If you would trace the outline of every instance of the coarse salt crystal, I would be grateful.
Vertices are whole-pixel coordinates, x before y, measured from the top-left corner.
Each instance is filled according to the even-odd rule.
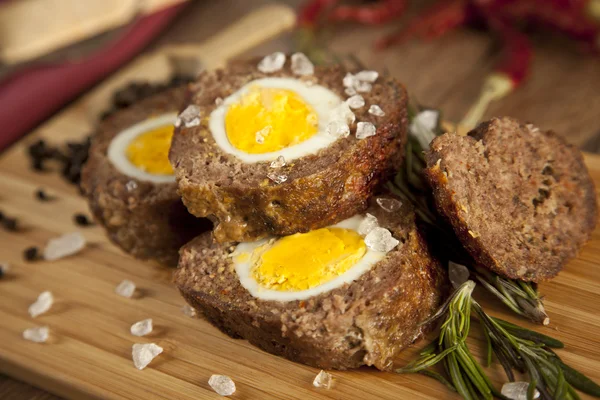
[[[236,390],[235,384],[231,378],[227,376],[223,375],[213,375],[209,378],[208,382],[212,389],[218,394],[222,396],[229,396],[234,394]]]
[[[368,82],[372,83],[376,81],[379,75],[378,72],[370,70],[363,70],[354,75],[357,80],[362,81]]]
[[[367,213],[366,213],[365,217],[360,223],[358,228],[358,232],[361,236],[365,236],[375,228],[379,226],[377,218],[371,214]]]
[[[345,94],[349,96],[352,96],[357,94],[356,90],[352,87],[346,87],[344,90]]]
[[[362,81],[357,81],[354,86],[355,90],[358,92],[370,92],[372,88],[372,86],[370,83]]]
[[[37,327],[31,328],[26,329],[23,333],[23,338],[30,341],[38,343],[45,343],[49,336],[49,329],[46,325],[41,327]]]
[[[306,75],[312,75],[314,72],[314,66],[312,62],[308,58],[305,54],[301,53],[294,53],[291,57],[291,69],[294,74],[305,76]]]
[[[269,126],[266,126],[257,132],[256,131],[255,138],[256,142],[260,144],[263,144],[266,137],[271,131],[271,126],[267,125]]]
[[[188,304],[186,304],[182,307],[182,311],[184,315],[191,318],[196,316],[196,310]]]
[[[281,168],[285,166],[286,164],[286,162],[283,156],[278,156],[277,159],[271,162],[270,165],[271,168]]]
[[[368,112],[373,115],[375,116],[379,116],[380,117],[385,116],[385,112],[377,105],[371,105],[369,108]]]
[[[356,132],[356,138],[359,139],[364,139],[368,137],[373,136],[376,134],[376,128],[372,123],[368,122],[358,122]]]
[[[323,370],[321,370],[316,376],[313,381],[313,385],[318,388],[330,389],[332,384],[332,375],[327,372]]]
[[[285,54],[281,52],[275,52],[266,56],[259,62],[258,66],[258,70],[264,73],[270,73],[275,72],[279,70],[284,66],[286,58]]]
[[[380,252],[389,252],[399,244],[399,241],[393,237],[390,231],[384,228],[380,227],[376,227],[369,232],[364,239],[365,243],[369,249]]]
[[[140,343],[132,345],[132,357],[135,367],[140,370],[144,369],[154,358],[163,352],[163,348],[159,346],[154,343],[146,344],[138,344]]]
[[[57,260],[77,253],[85,247],[86,241],[82,234],[79,232],[75,232],[66,234],[54,239],[49,240],[44,250],[43,256],[45,260],[52,261]]]
[[[149,319],[142,320],[135,323],[130,327],[130,333],[135,336],[144,336],[152,332],[153,328],[153,321],[150,317]]]
[[[28,311],[31,317],[34,318],[38,316],[47,312],[52,306],[54,301],[54,297],[50,291],[44,291],[39,295],[37,299],[34,303],[30,305]]]
[[[334,137],[348,137],[350,133],[350,129],[348,125],[344,122],[340,121],[330,121],[326,127],[326,133]]]
[[[127,191],[131,192],[132,191],[138,188],[137,182],[131,180],[127,182],[125,186]]]
[[[132,297],[136,289],[136,286],[132,281],[128,280],[124,280],[115,288],[115,293],[123,297],[130,298]]]
[[[527,382],[508,382],[503,385],[501,389],[501,394],[513,400],[527,400],[527,394],[529,383]],[[536,399],[540,397],[539,391],[535,388],[533,398]]]
[[[355,85],[358,81],[354,75],[348,72],[343,79],[343,86],[347,88],[354,88]]]
[[[384,211],[389,212],[393,212],[397,211],[401,208],[402,204],[399,200],[391,198],[380,197],[376,199],[376,202]]]
[[[350,108],[355,109],[363,107],[365,105],[365,101],[363,97],[360,95],[356,94],[347,99],[346,102]]]
[[[221,97],[217,97],[215,100],[215,105],[217,106],[221,106],[223,103],[223,99]]]
[[[267,177],[275,183],[278,184],[284,183],[288,178],[288,176],[284,174],[278,174],[274,172],[269,172],[267,175]]]
[[[342,102],[336,107],[331,110],[329,116],[331,121],[342,121],[349,125],[355,121],[355,116],[349,106],[346,102]]]
[[[187,107],[184,111],[180,113],[175,122],[175,127],[179,127],[183,124],[184,127],[188,128],[200,125],[200,108],[197,106],[192,104]]]
[[[463,265],[450,261],[448,267],[448,273],[449,279],[453,287],[456,289],[469,279],[470,273],[467,267]]]

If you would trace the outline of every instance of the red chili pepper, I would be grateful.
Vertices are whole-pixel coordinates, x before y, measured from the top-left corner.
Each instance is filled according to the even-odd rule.
[[[334,8],[327,19],[334,22],[343,21],[357,22],[363,24],[368,24],[372,25],[385,23],[403,14],[406,8],[406,0],[382,0],[374,5],[360,6],[342,5]]]
[[[490,16],[489,23],[490,28],[497,32],[503,42],[502,55],[501,61],[496,68],[497,72],[507,75],[513,83],[513,87],[517,87],[525,78],[529,71],[532,59],[532,48],[528,37],[511,26],[508,22]]]
[[[381,39],[376,43],[376,47],[380,49],[388,47],[392,45],[397,44],[412,38],[432,39],[441,36],[455,28],[466,23],[471,17],[469,8],[466,0],[452,0],[440,3],[437,3],[428,9],[422,14],[416,17],[405,27],[399,31]]]
[[[311,26],[315,25],[320,15],[327,9],[335,5],[339,0],[311,0],[306,3],[299,9],[297,22],[299,27],[304,27]]]

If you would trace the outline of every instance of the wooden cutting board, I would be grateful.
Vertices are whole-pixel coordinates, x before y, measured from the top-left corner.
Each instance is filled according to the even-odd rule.
[[[417,375],[398,375],[367,368],[342,372],[333,371],[334,385],[330,391],[312,387],[312,380],[319,371],[263,352],[244,341],[231,339],[202,319],[186,317],[181,310],[184,302],[171,283],[171,271],[138,261],[123,253],[107,240],[100,227],[78,228],[72,222],[73,213],[88,211],[84,199],[55,173],[38,174],[30,170],[25,153],[27,144],[41,136],[52,142],[61,142],[67,138],[81,138],[90,131],[89,106],[93,93],[40,128],[30,137],[14,146],[0,158],[0,208],[5,214],[18,217],[24,228],[22,232],[10,233],[0,230],[0,262],[8,262],[12,267],[10,273],[0,281],[0,372],[28,382],[64,397],[91,399],[219,399],[207,384],[210,374],[228,374],[237,384],[236,399],[452,399],[457,397],[436,381]],[[536,326],[514,316],[484,292],[477,292],[481,302],[490,313],[563,340],[567,347],[559,352],[563,360],[600,383],[600,229],[579,255],[555,280],[540,286],[552,324],[548,327]],[[30,246],[43,247],[49,238],[77,230],[81,231],[90,244],[78,255],[54,262],[25,263],[22,259],[22,250]],[[134,368],[131,358],[131,344],[154,342],[163,347],[165,351],[142,372]],[[57,301],[49,312],[35,319],[31,319],[26,309],[44,289],[52,291]],[[51,338],[47,344],[36,344],[22,339],[23,330],[37,325],[48,325],[51,331]],[[154,318],[155,330],[149,337],[137,338],[129,334],[130,324],[146,318]],[[140,295],[131,300],[117,296],[113,288],[124,279],[135,281]],[[600,156],[586,155],[586,160],[597,186],[600,187]],[[41,203],[35,199],[34,192],[40,187],[57,196],[56,201]],[[474,323],[471,344],[477,357],[481,357],[479,328]],[[425,342],[421,341],[400,355],[399,364],[406,363]],[[505,380],[502,371],[496,366],[488,371],[498,388]]]

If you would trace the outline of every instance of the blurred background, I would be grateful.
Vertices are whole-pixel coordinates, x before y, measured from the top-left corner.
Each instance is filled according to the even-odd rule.
[[[556,131],[572,143],[587,151],[600,153],[600,0],[594,0],[336,0],[0,0],[0,151],[69,107],[84,107],[86,118],[77,121],[81,129],[63,134],[81,137],[108,110],[124,106],[174,76],[190,76],[204,67],[214,67],[226,59],[263,55],[275,51],[303,51],[316,62],[343,62],[358,68],[376,69],[394,76],[405,84],[412,98],[423,105],[440,109],[445,120],[466,129],[479,119],[507,115]],[[0,399],[52,399],[56,397],[0,375]],[[278,6],[240,26],[241,18],[256,14],[266,6]],[[217,40],[209,41],[237,23],[237,29]],[[130,90],[115,101],[115,93],[129,85]],[[127,68],[136,63],[137,67],[128,72]],[[150,80],[150,86],[140,84]]]

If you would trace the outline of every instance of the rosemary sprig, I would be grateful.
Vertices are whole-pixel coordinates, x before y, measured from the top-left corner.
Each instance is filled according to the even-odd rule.
[[[475,317],[480,323],[487,341],[488,354],[487,358],[490,363],[493,353],[502,365],[509,381],[515,381],[515,371],[527,373],[530,379],[527,399],[533,399],[536,389],[543,400],[560,399],[573,400],[580,399],[575,388],[594,396],[600,397],[600,386],[572,368],[565,365],[552,349],[564,347],[563,343],[553,338],[512,324],[508,322],[488,315],[479,303],[471,297],[476,282],[469,280],[460,285],[440,310],[423,324],[427,324],[436,319],[443,317],[438,339],[426,347],[420,354],[420,358],[397,370],[396,373],[420,373],[434,378],[456,391],[465,399],[508,399],[494,387],[481,365],[474,358],[467,345],[466,340],[469,334],[471,318]],[[445,376],[430,369],[440,362],[444,365]]]
[[[428,148],[430,141],[436,136],[442,133],[439,123],[441,117],[438,111],[436,121],[432,121],[435,111],[429,110],[424,111],[414,104],[409,105],[410,134],[406,149],[404,168],[400,170],[393,181],[388,184],[388,188],[394,193],[407,202],[412,203],[419,218],[438,240],[439,246],[450,260],[463,263],[469,267],[474,278],[478,280],[488,291],[496,296],[512,311],[537,323],[548,325],[550,320],[544,309],[542,298],[539,294],[535,283],[514,280],[502,277],[490,271],[475,266],[458,241],[452,229],[437,212],[433,206],[430,194],[423,176],[423,171],[426,165],[423,156],[423,151]]]

